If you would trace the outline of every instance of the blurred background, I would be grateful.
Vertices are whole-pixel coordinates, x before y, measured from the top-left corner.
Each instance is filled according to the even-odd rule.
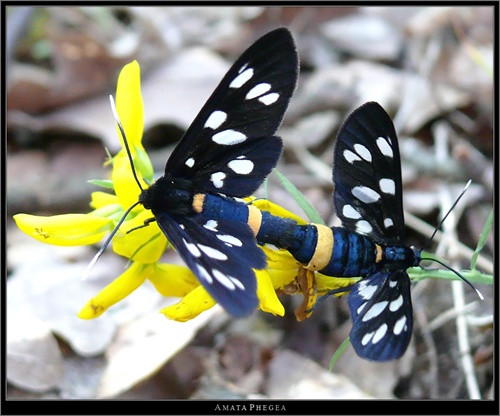
[[[327,368],[333,354],[347,336],[351,327],[346,298],[325,299],[308,320],[297,323],[293,311],[302,302],[302,296],[281,296],[287,315],[278,318],[258,311],[249,319],[233,320],[217,307],[184,324],[169,321],[157,311],[178,300],[162,298],[148,282],[96,320],[84,322],[75,316],[85,303],[124,269],[125,261],[108,249],[86,281],[80,279],[97,247],[54,247],[32,240],[15,226],[11,216],[20,212],[43,215],[89,211],[90,193],[99,189],[86,181],[107,178],[110,170],[104,167],[106,148],[113,154],[120,149],[108,96],[115,93],[117,75],[125,64],[135,59],[140,63],[145,116],[144,144],[159,175],[171,150],[234,60],[256,39],[276,27],[287,26],[295,37],[301,62],[299,84],[279,133],[286,148],[277,168],[303,192],[328,225],[340,225],[333,208],[331,170],[336,132],[348,114],[366,101],[377,100],[393,118],[400,140],[408,245],[422,246],[469,178],[473,183],[449,220],[449,238],[432,247],[453,266],[467,268],[493,203],[493,7],[6,7],[7,163],[6,168],[7,210],[6,229],[7,263],[7,399],[82,399],[105,398],[130,399],[267,399],[355,399],[359,398],[444,399],[493,398],[493,287],[479,286],[486,299],[482,303],[466,284],[457,293],[447,281],[424,280],[412,286],[415,323],[412,341],[406,354],[397,362],[375,363],[360,360],[349,346],[330,373]],[[272,173],[268,186],[268,198],[305,218],[301,210]],[[493,273],[493,238],[490,233],[477,265],[484,273]],[[171,250],[166,260],[183,264]]]

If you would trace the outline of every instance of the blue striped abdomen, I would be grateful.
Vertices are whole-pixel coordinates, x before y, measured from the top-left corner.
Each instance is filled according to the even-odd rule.
[[[366,236],[348,231],[343,228],[335,227],[331,227],[333,235],[333,248],[330,260],[325,268],[319,270],[321,273],[329,276],[344,277],[350,277],[365,276],[373,273],[381,267],[377,264],[380,260],[380,246],[378,246]]]
[[[350,232],[343,228],[313,224],[299,225],[292,219],[278,217],[234,199],[212,194],[205,194],[199,209],[195,208],[196,212],[201,212],[209,218],[230,220],[248,224],[254,233],[259,244],[271,244],[289,251],[292,256],[307,269],[317,271],[329,276],[340,277],[351,277],[366,276],[380,269],[382,257],[382,248],[364,235]]]

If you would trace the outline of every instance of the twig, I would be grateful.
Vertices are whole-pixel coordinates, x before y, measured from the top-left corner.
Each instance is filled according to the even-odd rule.
[[[476,308],[478,301],[474,301],[464,306],[462,310],[458,311],[456,307],[451,308],[447,310],[440,314],[432,320],[429,324],[429,330],[434,331],[445,324],[451,320],[456,318],[458,313],[466,314],[470,312]]]
[[[490,315],[482,316],[467,316],[467,321],[469,325],[469,326],[480,327],[484,327],[488,326],[492,327],[494,322],[494,318],[493,314],[488,314]]]
[[[307,148],[304,144],[294,141],[288,146],[292,150],[302,166],[308,171],[314,174],[318,178],[322,180],[327,184],[330,184],[332,181],[332,171],[331,166],[329,166],[320,159],[313,155]]]
[[[429,397],[431,399],[436,399],[439,397],[438,374],[438,362],[437,355],[438,357],[436,346],[434,342],[428,320],[423,308],[415,308],[415,316],[419,324],[424,342],[427,348],[427,355],[429,362],[430,384],[431,382]]]
[[[458,342],[458,347],[464,376],[469,396],[472,399],[480,399],[481,397],[477,380],[474,369],[469,340],[467,324],[466,318],[463,312],[465,305],[464,288],[460,281],[451,281],[454,306],[457,313],[456,322]],[[452,213],[449,217],[449,221],[442,225],[446,234],[452,234],[454,238],[456,233],[457,216]],[[441,205],[443,208],[450,206],[450,194],[443,188]],[[456,245],[454,244],[447,247],[450,256],[457,252]],[[443,242],[447,243],[450,239],[443,239]],[[442,212],[447,212],[444,208]],[[453,240],[458,241],[455,237]]]
[[[466,383],[470,399],[481,399],[480,391],[474,369],[473,360],[471,354],[466,317],[460,310],[462,310],[465,304],[464,299],[464,289],[462,284],[457,281],[451,281],[454,303],[457,310],[457,317],[456,322],[458,339],[459,351]]]

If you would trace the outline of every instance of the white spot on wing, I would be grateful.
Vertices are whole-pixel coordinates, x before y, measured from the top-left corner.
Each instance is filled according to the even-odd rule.
[[[393,220],[389,218],[385,218],[387,219],[384,219],[384,224],[385,228],[388,228],[394,225]]]
[[[217,238],[224,242],[225,243],[232,246],[236,246],[240,247],[243,245],[242,241],[235,237],[230,235],[217,235]]]
[[[246,69],[242,72],[235,78],[233,80],[228,87],[233,88],[239,88],[243,85],[250,79],[252,78],[253,74],[253,69],[251,68],[247,68],[249,69]]]
[[[222,111],[217,110],[213,112],[212,112],[206,121],[204,125],[205,128],[217,129],[219,127],[224,123],[227,118],[227,114],[226,113]]]
[[[216,188],[222,188],[224,184],[223,182],[226,176],[226,174],[222,172],[217,172],[212,174],[210,179],[213,184]]]
[[[381,340],[384,336],[386,333],[388,328],[387,324],[384,323],[376,330],[372,339],[372,343],[375,344]]]
[[[395,311],[396,311],[401,307],[403,303],[403,298],[401,294],[397,299],[391,302],[390,301],[389,307],[390,311],[394,312]]]
[[[249,91],[245,97],[246,100],[252,99],[260,96],[264,94],[270,90],[272,86],[268,83],[260,83],[255,86]]]
[[[241,290],[244,290],[245,288],[241,281],[234,277],[227,275],[224,274],[218,270],[214,269],[212,272],[215,278],[222,284],[226,287],[231,290],[235,290],[237,288]]]
[[[360,157],[353,152],[349,150],[345,150],[343,153],[344,158],[351,164],[355,161],[360,161],[361,159]]]
[[[220,260],[227,260],[228,257],[225,254],[218,250],[208,246],[200,244],[198,244],[198,248],[209,257],[213,259]]]
[[[384,310],[388,303],[388,301],[381,301],[371,306],[370,308],[365,314],[361,320],[365,322],[381,314]]]
[[[391,147],[384,137],[378,137],[376,141],[376,143],[378,147],[382,154],[388,157],[393,158],[393,152]],[[388,137],[387,140],[391,140]]]
[[[236,287],[230,278],[221,272],[215,269],[212,272],[214,276],[217,280],[218,281],[227,288],[233,291]]]
[[[380,178],[379,185],[381,191],[387,194],[395,195],[395,184],[394,180],[385,178],[381,179]]]
[[[365,220],[361,220],[356,222],[356,230],[358,233],[365,234],[370,234],[373,230],[372,225],[371,227],[370,223]]]
[[[406,316],[403,315],[395,324],[393,329],[393,333],[396,335],[398,335],[404,330],[402,329],[406,330],[406,323],[407,319]]]
[[[245,175],[251,173],[254,167],[254,163],[252,161],[248,160],[236,159],[237,160],[233,160],[228,163],[228,167],[236,173],[241,175]]]
[[[191,254],[195,257],[199,257],[201,256],[201,252],[200,251],[196,246],[195,244],[189,243],[183,238],[183,242],[185,246]]]
[[[369,162],[373,161],[372,160],[372,156],[369,150],[364,146],[360,144],[355,144],[354,147],[355,151],[364,159]]]
[[[359,306],[357,310],[357,311],[358,316],[365,307],[366,307],[367,303],[368,302],[365,302],[363,303]]]
[[[376,202],[380,199],[380,195],[375,191],[365,186],[357,186],[353,188],[351,192],[356,198],[365,203],[372,203]]]
[[[245,290],[245,286],[241,283],[241,281],[236,278],[229,276],[229,277],[233,283],[241,290]]]
[[[219,231],[217,229],[218,223],[217,221],[210,219],[203,225],[203,227],[211,231],[215,232]]]
[[[372,298],[373,295],[377,289],[377,285],[371,285],[363,284],[365,285],[360,284],[359,287],[358,293],[364,300],[368,300]]]
[[[187,159],[185,163],[186,166],[190,167],[190,168],[194,166],[195,161],[194,158],[190,157],[192,158]]]
[[[213,280],[211,276],[203,266],[197,265],[198,271],[203,279],[207,281],[210,284],[214,283],[213,282]]]
[[[279,94],[277,93],[269,93],[258,98],[258,100],[264,104],[265,105],[270,105],[274,103],[278,100],[279,96]]]
[[[212,140],[216,143],[222,145],[233,145],[238,144],[246,140],[247,136],[240,132],[230,129],[224,130],[220,132],[213,135]]]
[[[374,334],[374,332],[370,332],[370,333],[365,334],[361,340],[361,344],[363,345],[367,345],[370,341]]]
[[[360,219],[361,217],[360,213],[354,208],[350,205],[344,205],[342,211],[344,217],[354,219]]]

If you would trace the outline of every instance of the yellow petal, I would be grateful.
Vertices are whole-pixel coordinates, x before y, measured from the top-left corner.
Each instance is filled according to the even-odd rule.
[[[272,284],[273,288],[276,290],[282,290],[288,285],[294,282],[297,276],[297,268],[293,269],[283,270],[273,269],[269,269],[268,271]]]
[[[270,276],[266,270],[255,270],[257,279],[257,295],[260,301],[260,309],[266,312],[271,313],[274,315],[284,316],[285,311],[283,306],[279,300],[277,295],[273,287]]]
[[[144,282],[148,275],[149,271],[149,267],[139,263],[133,263],[125,272],[115,279],[103,289],[94,297],[88,301],[78,314],[78,317],[85,320],[97,318],[110,307],[123,299],[139,287]]]
[[[278,216],[284,218],[288,218],[292,219],[298,223],[302,225],[308,223],[305,220],[289,211],[274,203],[266,199],[256,199],[252,201],[252,205],[254,205],[261,210],[267,211],[273,215]]]
[[[213,299],[203,287],[204,286],[198,286],[198,287],[185,296],[180,302],[162,309],[160,312],[170,319],[181,322],[185,322],[194,318],[204,311],[214,306],[216,302]]]
[[[197,279],[190,269],[184,266],[161,263],[155,263],[153,272],[148,277],[160,294],[164,296],[173,297],[183,297],[200,285]]]
[[[141,263],[153,263],[159,260],[166,248],[168,243],[165,236],[158,226],[156,222],[149,223],[149,225],[143,227],[144,221],[153,217],[151,211],[143,209],[137,216],[132,219],[127,221],[121,226],[120,230],[113,239],[113,251],[120,255]],[[142,227],[127,233],[127,231],[140,226]]]
[[[135,154],[135,148],[142,148],[142,137],[144,126],[143,102],[141,93],[140,72],[140,66],[136,60],[124,66],[118,77],[116,96],[116,106],[119,117],[125,131],[128,143],[133,155]],[[123,148],[124,146],[120,131],[117,126],[117,133]]]
[[[325,294],[330,291],[334,290],[338,290],[340,292],[335,294],[335,296],[339,297],[348,293],[349,293],[349,290],[343,291],[339,289],[346,288],[355,283],[361,279],[358,277],[349,278],[341,277],[337,277],[327,276],[320,273],[316,273],[316,277],[317,287],[318,293]]]
[[[112,181],[114,185],[115,191],[120,203],[125,210],[138,201],[141,190],[134,177],[129,159],[125,151],[121,150],[113,159]],[[145,189],[149,186],[143,180],[141,175],[139,173],[139,178],[142,188]]]
[[[100,191],[96,191],[91,194],[91,201],[90,206],[95,209],[99,209],[105,207],[109,205],[113,205],[118,204],[118,199],[115,195],[105,192]]]
[[[299,265],[297,261],[288,251],[279,249],[272,249],[264,245],[262,248],[266,256],[268,269],[275,269],[282,270],[297,269]]]
[[[122,69],[118,79],[116,97],[116,105],[118,114],[126,135],[127,142],[133,158],[136,171],[151,182],[154,171],[150,160],[142,145],[142,138],[144,127],[144,119],[143,102],[141,93],[140,72],[140,68],[137,61],[133,61]],[[123,149],[125,149],[123,141],[122,135],[117,126],[117,132]]]
[[[40,241],[49,244],[63,246],[74,246],[94,244],[100,241],[105,234],[112,228],[113,222],[111,219],[87,214],[69,214],[50,216],[37,216],[26,214],[17,214],[13,217],[17,225],[23,232]]]

